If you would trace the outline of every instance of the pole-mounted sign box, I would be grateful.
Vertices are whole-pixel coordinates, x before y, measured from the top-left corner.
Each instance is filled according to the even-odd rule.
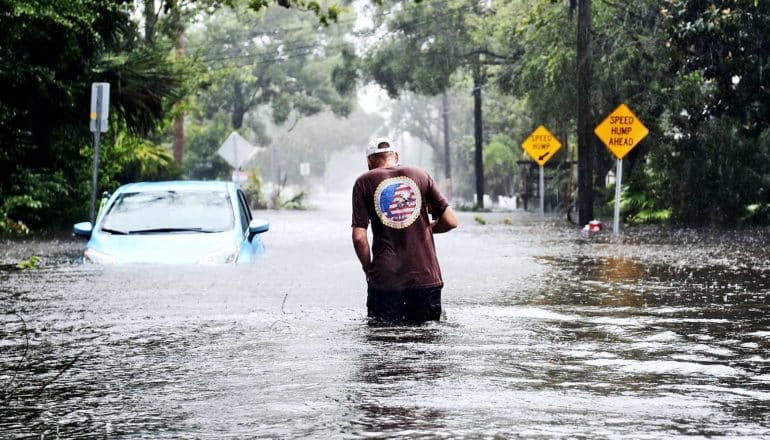
[[[92,83],[90,122],[90,131],[96,133],[97,131],[102,133],[107,132],[108,127],[109,105],[109,99],[110,83]]]

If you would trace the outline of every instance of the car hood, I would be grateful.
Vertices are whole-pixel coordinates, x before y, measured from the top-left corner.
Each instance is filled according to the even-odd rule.
[[[226,261],[217,261],[219,256],[237,254],[237,239],[231,231],[220,233],[174,233],[131,235],[114,235],[103,233],[94,234],[87,246],[87,251],[92,250],[104,255],[107,263],[129,264],[134,263],[165,264],[222,263]]]

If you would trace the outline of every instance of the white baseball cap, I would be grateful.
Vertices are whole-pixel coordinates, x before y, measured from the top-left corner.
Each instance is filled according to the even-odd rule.
[[[366,152],[366,156],[368,157],[374,154],[389,152],[397,152],[397,150],[391,141],[389,137],[378,137],[373,140],[367,147]]]

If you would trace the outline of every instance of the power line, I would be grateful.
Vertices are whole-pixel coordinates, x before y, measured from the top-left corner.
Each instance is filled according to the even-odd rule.
[[[233,67],[243,67],[258,64],[270,64],[287,61],[313,54],[316,49],[328,49],[340,51],[351,47],[348,43],[335,43],[337,44],[325,45],[315,44],[291,47],[282,51],[280,54],[248,54],[228,56],[217,58],[212,58],[201,60],[207,63],[211,62],[237,60],[244,60],[245,62],[208,70],[214,72],[224,70]]]
[[[204,63],[237,59],[250,59],[261,62],[275,62],[295,58],[291,55],[303,56],[312,54],[314,49],[324,49],[335,48],[339,50],[350,47],[350,43],[339,43],[331,45],[326,45],[317,41],[317,43],[294,46],[283,47],[281,55],[275,55],[270,57],[266,57],[261,54],[226,55],[219,57],[202,59]],[[450,16],[469,7],[463,7],[453,10],[447,10],[443,13],[438,15],[434,15],[423,20],[410,23],[411,26],[418,27]],[[374,36],[377,29],[373,29],[365,32],[358,32],[358,36]],[[307,29],[306,27],[283,28],[279,32],[289,31],[293,32]],[[389,10],[379,14],[375,18],[382,18],[395,12],[393,10]],[[441,3],[446,4],[450,0],[441,0],[433,3]],[[356,19],[352,19],[347,22],[352,23]],[[241,67],[249,64],[238,65]],[[421,37],[418,33],[417,38]],[[439,29],[442,30],[450,30],[448,29]],[[424,36],[428,36],[427,32]]]

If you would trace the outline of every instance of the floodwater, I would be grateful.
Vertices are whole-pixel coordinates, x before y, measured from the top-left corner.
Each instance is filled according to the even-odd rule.
[[[84,242],[73,239],[0,242],[0,378],[0,438],[151,438],[623,438],[720,437],[767,438],[770,434],[770,234],[767,230],[734,232],[628,229],[618,238],[607,232],[588,235],[555,218],[541,223],[536,213],[460,213],[461,228],[435,238],[445,279],[445,321],[415,327],[368,325],[365,316],[365,283],[350,243],[349,207],[345,196],[319,198],[313,211],[257,212],[272,222],[264,238],[268,251],[257,265],[242,267],[97,267],[72,264]],[[34,253],[41,257],[39,270],[17,270],[12,265]]]

